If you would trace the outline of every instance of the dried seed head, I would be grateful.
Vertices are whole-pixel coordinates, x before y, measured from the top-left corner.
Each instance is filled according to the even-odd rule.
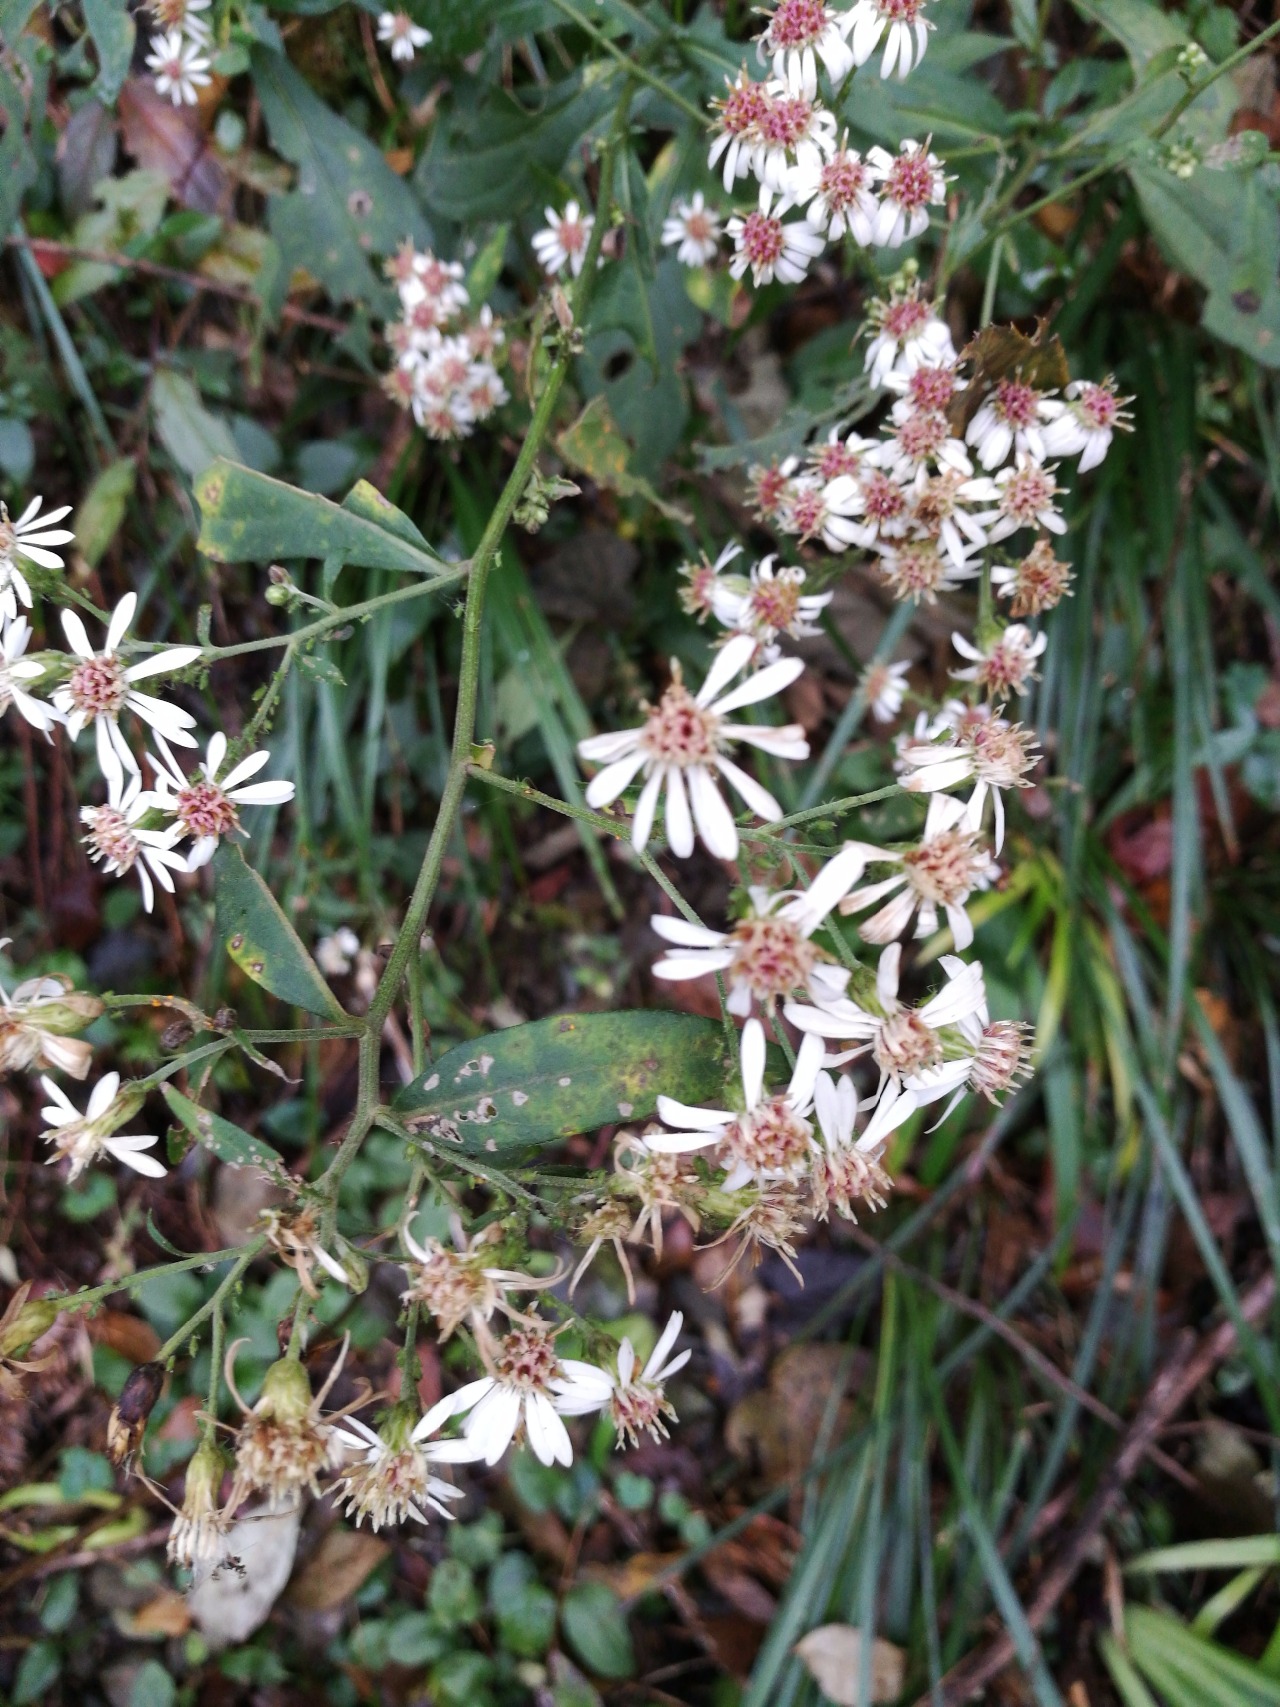
[[[147,1422],[163,1388],[165,1377],[164,1364],[149,1362],[136,1367],[129,1375],[109,1419],[107,1429],[107,1451],[114,1464],[126,1467],[140,1450]]]
[[[217,1555],[230,1527],[230,1517],[221,1505],[221,1490],[224,1477],[231,1466],[229,1457],[212,1437],[206,1437],[198,1446],[187,1467],[183,1503],[171,1528],[167,1549],[168,1558],[173,1563],[188,1567]]]

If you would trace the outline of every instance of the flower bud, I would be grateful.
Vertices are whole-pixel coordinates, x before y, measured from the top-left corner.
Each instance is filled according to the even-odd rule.
[[[299,1360],[285,1357],[273,1364],[266,1372],[261,1393],[254,1408],[257,1414],[286,1426],[298,1424],[307,1417],[312,1405],[312,1394],[309,1376]]]
[[[53,1303],[46,1299],[29,1299],[21,1304],[11,1319],[0,1322],[0,1358],[9,1359],[23,1357],[33,1344],[52,1328],[57,1319],[59,1312]]]
[[[156,1361],[137,1366],[127,1378],[119,1399],[111,1414],[107,1429],[107,1452],[117,1466],[127,1464],[140,1449],[147,1422],[162,1390],[165,1378],[165,1367]]]

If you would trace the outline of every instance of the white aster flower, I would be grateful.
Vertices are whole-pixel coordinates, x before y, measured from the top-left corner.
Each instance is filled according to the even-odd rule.
[[[887,300],[877,298],[869,306],[869,317],[877,332],[869,346],[865,363],[873,387],[885,386],[890,373],[897,370],[909,375],[922,365],[938,365],[956,360],[956,352],[947,324],[934,316],[932,303],[920,296],[915,285]]]
[[[163,35],[153,36],[150,43],[151,50],[145,64],[153,73],[157,93],[171,97],[174,107],[197,104],[199,89],[210,84],[210,61],[202,51],[202,42],[183,34],[182,30],[174,29]]]
[[[728,749],[742,741],[781,758],[802,760],[808,756],[808,743],[799,724],[776,727],[726,722],[727,713],[764,701],[785,688],[804,671],[801,659],[783,659],[749,676],[734,689],[723,691],[751,662],[757,644],[751,635],[734,635],[718,653],[698,694],[690,695],[675,664],[670,685],[641,728],[591,737],[578,744],[581,758],[605,765],[588,786],[585,800],[595,810],[617,799],[642,769],[646,778],[634,815],[632,842],[638,852],[646,848],[662,789],[666,789],[666,836],[673,853],[684,859],[693,852],[695,826],[708,851],[720,859],[736,859],[739,843],[737,828],[717,784],[716,773],[726,779],[755,814],[768,823],[783,816],[775,798],[728,757]]]
[[[556,1405],[573,1386],[555,1349],[553,1332],[542,1323],[530,1322],[514,1327],[501,1340],[482,1341],[492,1372],[446,1396],[428,1411],[412,1432],[418,1441],[434,1435],[448,1418],[468,1413],[463,1436],[488,1466],[497,1463],[522,1429],[532,1451],[544,1465],[572,1463],[572,1444]]]
[[[922,145],[908,138],[902,142],[896,156],[878,145],[869,150],[867,160],[872,176],[880,185],[880,201],[871,241],[879,246],[895,248],[918,237],[929,227],[929,207],[945,204],[947,179],[941,163],[932,153],[927,142]]]
[[[994,851],[999,855],[1004,835],[1004,789],[1031,787],[1029,773],[1041,760],[1033,732],[997,716],[970,719],[945,739],[912,740],[903,747],[899,758],[904,772],[902,786],[913,793],[949,790],[973,778],[977,784],[967,806],[973,828],[981,828],[988,793],[993,798],[995,824]]]
[[[819,1007],[787,1004],[785,1017],[809,1038],[851,1040],[854,1044],[836,1059],[847,1060],[869,1051],[883,1079],[916,1090],[920,1101],[933,1099],[919,1095],[916,1076],[927,1068],[942,1067],[947,1058],[941,1033],[977,1013],[986,1001],[982,965],[944,956],[947,983],[924,1003],[910,1007],[898,1000],[901,944],[895,941],[884,949],[876,971],[876,1006],[867,1009],[848,996]],[[940,1074],[931,1094],[940,1097],[962,1082],[968,1070],[967,1060],[956,1062],[950,1084]]]
[[[361,946],[359,936],[348,926],[343,925],[331,934],[325,936],[317,941],[314,956],[317,964],[326,977],[332,978],[342,976],[351,971],[352,958],[358,954]]]
[[[380,41],[389,45],[390,54],[393,60],[407,64],[413,61],[416,51],[428,45],[432,39],[431,32],[415,22],[405,10],[389,11],[380,13],[377,24],[377,36]]]
[[[884,469],[874,466],[869,454],[859,474],[838,476],[826,485],[823,495],[828,515],[826,532],[842,540],[841,550],[852,544],[861,549],[873,549],[879,541],[898,539],[906,531],[910,505],[904,485],[894,468]]]
[[[548,275],[558,275],[567,264],[573,277],[581,275],[594,224],[594,216],[582,213],[579,202],[573,200],[568,203],[562,215],[549,206],[543,210],[548,226],[534,234],[532,244],[539,263]]]
[[[840,14],[822,0],[779,0],[757,42],[759,59],[772,62],[773,73],[793,90],[812,99],[817,93],[817,63],[822,62],[834,88],[838,88],[856,63],[848,42],[849,14]]]
[[[925,536],[906,540],[895,539],[877,544],[879,574],[897,600],[934,604],[939,593],[952,591],[979,573],[979,566],[967,557],[960,559],[953,549],[943,549],[938,540]]]
[[[1045,424],[1054,419],[1059,404],[1050,394],[1038,390],[1019,378],[999,380],[975,413],[966,431],[966,443],[974,447],[981,465],[988,470],[998,468],[1015,451],[1037,462],[1043,462],[1048,454],[1043,434]]]
[[[1133,400],[1117,396],[1114,378],[1103,382],[1072,381],[1065,388],[1064,401],[1057,401],[1052,415],[1042,433],[1046,454],[1050,456],[1079,456],[1078,469],[1083,474],[1104,461],[1116,430],[1132,431],[1132,416],[1123,406]]]
[[[972,661],[969,667],[951,672],[953,679],[975,682],[997,703],[1002,703],[1011,696],[1024,694],[1029,682],[1038,676],[1034,665],[1047,647],[1047,636],[1042,632],[1034,635],[1024,624],[1012,623],[983,649],[977,648],[961,634],[953,631],[952,640],[957,651]]]
[[[47,1129],[41,1136],[54,1147],[55,1154],[48,1159],[51,1164],[65,1157],[70,1158],[69,1178],[73,1180],[104,1152],[138,1172],[152,1178],[163,1177],[167,1170],[156,1157],[144,1153],[160,1141],[157,1135],[118,1135],[117,1128],[134,1117],[145,1098],[130,1087],[122,1093],[119,1073],[107,1073],[93,1089],[83,1116],[56,1083],[44,1075],[39,1082],[51,1101],[41,1112]]]
[[[988,519],[991,523],[990,536],[993,544],[1025,528],[1039,528],[1061,535],[1067,531],[1067,524],[1057,506],[1065,491],[1056,480],[1056,468],[1040,462],[1025,452],[1018,451],[1015,464],[999,469],[992,482],[998,507]]]
[[[809,158],[796,164],[790,172],[786,187],[796,203],[806,207],[806,220],[833,242],[849,232],[858,244],[868,247],[873,242],[879,203],[873,189],[871,169],[858,151],[847,146],[847,136],[829,158]]]
[[[814,1095],[816,1122],[824,1144],[814,1168],[813,1187],[815,1210],[824,1219],[833,1206],[850,1220],[856,1220],[855,1206],[860,1204],[876,1209],[884,1207],[892,1185],[880,1162],[888,1138],[920,1105],[918,1097],[888,1080],[871,1103],[874,1113],[860,1134],[856,1132],[860,1106],[857,1090],[847,1074],[834,1081],[827,1072],[818,1073]]]
[[[958,440],[949,440],[944,448],[947,459],[934,472],[922,464],[906,486],[911,531],[919,538],[934,542],[942,548],[955,571],[966,572],[973,553],[990,543],[989,523],[994,512],[987,510],[974,513],[974,506],[989,505],[999,498],[999,489],[988,476],[973,477]]]
[[[835,149],[836,117],[817,102],[788,88],[785,83],[772,81],[765,86],[765,102],[758,122],[756,146],[751,158],[751,168],[762,185],[781,194],[788,194],[791,175],[796,168],[812,169]]]
[[[881,77],[886,79],[896,73],[901,80],[924,58],[931,26],[921,15],[927,0],[857,0],[849,14],[847,28],[851,37],[851,50],[855,64],[861,66],[869,60],[883,39],[884,49],[881,65]]]
[[[52,727],[62,720],[53,707],[34,698],[21,684],[31,682],[45,674],[45,665],[24,658],[31,636],[31,628],[25,617],[19,616],[7,621],[0,636],[0,716],[12,705],[26,722],[50,739]]]
[[[814,1134],[810,1117],[816,1076],[825,1059],[822,1037],[805,1035],[786,1092],[765,1093],[766,1041],[761,1021],[751,1017],[741,1033],[741,1069],[744,1103],[742,1110],[694,1107],[660,1095],[656,1111],[671,1132],[649,1132],[646,1141],[651,1149],[676,1155],[714,1147],[727,1170],[722,1189],[732,1192],[752,1181],[800,1180],[808,1174],[815,1153]]]
[[[151,808],[151,799],[142,790],[142,778],[134,771],[126,776],[112,772],[107,776],[108,800],[104,806],[81,808],[80,818],[85,830],[82,840],[92,863],[102,863],[106,874],[121,875],[136,871],[146,912],[152,912],[154,901],[153,877],[169,894],[174,892],[173,872],[188,872],[187,860],[174,850],[181,833],[174,825],[160,832],[141,827]]]
[[[653,915],[651,926],[671,947],[652,967],[656,977],[679,982],[722,971],[729,987],[728,1010],[738,1016],[749,1016],[755,1001],[770,1009],[776,1001],[803,989],[817,1002],[840,996],[848,982],[849,972],[832,964],[810,940],[836,904],[860,878],[867,862],[860,844],[849,844],[827,862],[805,891],[774,891],[754,886],[748,889],[749,911],[727,931],[716,931],[674,916]]]
[[[433,1465],[476,1461],[479,1455],[476,1445],[464,1438],[441,1440],[414,1437],[418,1409],[412,1401],[402,1401],[392,1406],[377,1431],[352,1415],[334,1430],[336,1442],[348,1453],[355,1454],[358,1462],[347,1466],[329,1490],[339,1510],[345,1509],[359,1528],[367,1516],[373,1531],[409,1519],[427,1525],[429,1510],[452,1521],[454,1514],[445,1502],[464,1498],[463,1490],[432,1473]]]
[[[933,1089],[936,1082],[948,1090],[955,1085],[953,1096],[936,1124],[945,1120],[968,1090],[976,1091],[992,1104],[997,1106],[1007,1091],[1015,1086],[1033,1070],[1029,1027],[1015,1021],[991,1021],[985,998],[975,1011],[960,1022],[959,1029],[971,1053],[965,1063],[967,1070],[964,1079],[955,1087],[956,1063],[948,1062],[940,1068],[926,1068],[912,1080],[914,1093],[926,1100],[934,1100]],[[962,963],[944,955],[941,962],[945,969],[950,963],[958,967]]]
[[[494,1224],[468,1238],[457,1214],[450,1218],[452,1248],[432,1236],[419,1243],[407,1226],[402,1231],[403,1242],[413,1261],[404,1265],[408,1285],[401,1298],[419,1304],[432,1316],[440,1342],[446,1342],[466,1319],[474,1329],[481,1329],[498,1309],[513,1317],[520,1315],[507,1300],[507,1292],[539,1290],[557,1285],[565,1273],[558,1265],[550,1274],[538,1278],[491,1263],[492,1244],[500,1229]]]
[[[810,262],[824,249],[825,239],[804,220],[785,223],[783,216],[794,204],[785,196],[774,208],[774,192],[766,186],[761,186],[758,207],[744,216],[734,215],[726,228],[736,247],[730,266],[732,277],[740,279],[750,267],[756,288],[774,281],[775,277],[788,284],[797,284],[805,277]]]
[[[878,723],[890,723],[900,714],[908,691],[909,660],[892,663],[871,665],[865,672],[859,684],[859,690],[867,703],[872,716]]]
[[[618,1351],[615,1371],[574,1360],[564,1360],[570,1375],[558,1405],[562,1413],[574,1416],[607,1409],[617,1433],[619,1447],[626,1441],[636,1447],[641,1433],[647,1432],[657,1441],[668,1437],[664,1419],[677,1417],[665,1395],[664,1384],[687,1364],[692,1354],[689,1349],[671,1356],[683,1325],[683,1314],[673,1313],[642,1369],[637,1371],[637,1355],[630,1339],[624,1337]]]
[[[732,82],[726,77],[727,94],[710,102],[716,114],[713,126],[714,133],[708,156],[708,167],[714,169],[723,156],[722,178],[726,192],[731,192],[737,180],[746,177],[752,170],[756,152],[761,140],[761,123],[771,103],[766,84],[751,80],[744,66]]]
[[[690,198],[677,201],[663,224],[661,237],[662,245],[676,248],[678,261],[690,268],[708,265],[715,259],[721,235],[720,217],[716,210],[707,208],[703,192],[699,190]]]
[[[206,757],[193,778],[185,774],[163,736],[156,732],[161,758],[152,758],[156,773],[155,789],[148,804],[173,819],[179,830],[194,841],[187,858],[187,870],[197,870],[211,859],[222,835],[242,834],[238,809],[243,806],[278,806],[294,798],[295,787],[291,781],[250,781],[270,760],[270,751],[260,749],[241,760],[220,780],[218,774],[227,755],[227,737],[219,730],[210,737]]]
[[[918,912],[916,937],[928,936],[937,930],[939,907],[944,913],[958,950],[972,945],[974,930],[965,908],[971,893],[987,889],[1000,873],[989,853],[978,842],[977,833],[970,824],[965,803],[939,792],[931,797],[921,843],[904,854],[860,846],[867,863],[895,864],[899,869],[890,877],[872,882],[848,894],[840,903],[840,911],[848,916],[883,902],[874,914],[859,924],[859,934],[868,942],[885,944],[902,936]]]
[[[868,464],[868,455],[880,444],[879,440],[861,436],[854,431],[842,438],[838,428],[832,428],[826,440],[811,446],[807,454],[811,474],[825,485],[840,476],[857,478]],[[780,507],[787,508],[785,495]],[[793,463],[795,459],[788,459],[788,464]]]
[[[52,526],[70,513],[70,506],[62,506],[40,515],[43,498],[37,496],[29,502],[16,521],[11,521],[6,506],[0,502],[0,616],[12,620],[17,614],[18,601],[28,609],[33,605],[30,587],[20,568],[20,560],[24,559],[42,568],[56,571],[65,567],[63,558],[50,548],[67,544],[75,538],[72,531]]]
[[[105,778],[123,782],[125,770],[138,773],[139,767],[120,730],[118,718],[126,707],[174,744],[195,747],[196,741],[188,732],[196,723],[190,713],[136,689],[133,684],[142,679],[184,668],[202,656],[200,646],[174,646],[126,666],[118,651],[136,613],[137,595],[130,591],[121,599],[111,617],[103,651],[92,650],[82,619],[75,611],[63,610],[62,625],[68,641],[79,662],[52,695],[54,707],[62,714],[73,742],[90,722],[95,725],[98,761]]]

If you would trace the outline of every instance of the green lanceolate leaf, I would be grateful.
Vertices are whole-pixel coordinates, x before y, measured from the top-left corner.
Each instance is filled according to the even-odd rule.
[[[688,1015],[644,1010],[556,1016],[488,1035],[450,1050],[396,1097],[395,1107],[406,1125],[443,1145],[457,1144],[463,1154],[481,1156],[543,1145],[614,1122],[643,1120],[653,1113],[660,1093],[695,1105],[719,1102],[729,1070],[723,1029],[715,1021]]]
[[[337,1022],[348,1018],[263,878],[245,863],[239,851],[223,841],[213,860],[217,922],[232,960],[252,980],[286,1002]]]
[[[220,457],[195,484],[202,520],[198,548],[213,560],[225,562],[265,562],[280,558],[331,558],[348,565],[437,575],[448,568],[433,554],[411,521],[366,483],[359,482],[342,506]]]
[[[221,1161],[235,1167],[252,1165],[268,1170],[284,1170],[283,1158],[272,1147],[220,1116],[196,1104],[167,1083],[161,1087],[164,1096],[175,1116],[196,1141]]]

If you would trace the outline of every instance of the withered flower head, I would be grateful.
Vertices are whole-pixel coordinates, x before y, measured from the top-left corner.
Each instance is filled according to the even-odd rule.
[[[162,1390],[166,1373],[163,1364],[155,1361],[138,1365],[127,1378],[118,1401],[112,1411],[107,1428],[107,1451],[114,1464],[127,1467],[140,1449],[148,1420]]]

